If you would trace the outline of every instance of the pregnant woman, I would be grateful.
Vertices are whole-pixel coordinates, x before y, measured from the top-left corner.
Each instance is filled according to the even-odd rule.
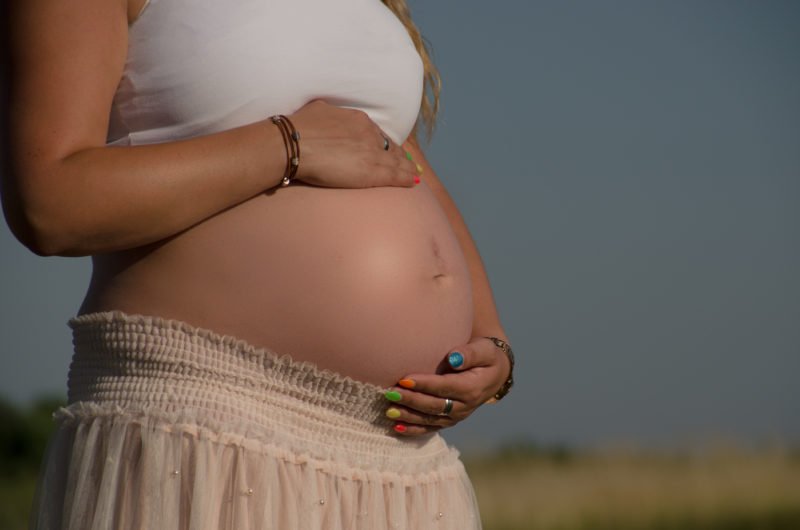
[[[11,3],[10,169],[3,188],[5,215],[17,239],[39,255],[93,256],[93,277],[83,304],[70,321],[75,347],[68,382],[68,405],[55,413],[59,426],[49,445],[38,486],[33,529],[468,529],[481,527],[473,490],[456,451],[436,432],[468,417],[482,403],[502,398],[510,386],[513,360],[481,261],[460,214],[418,147],[417,121],[432,126],[438,101],[437,75],[403,0],[236,0],[232,2],[185,0],[26,0]]]

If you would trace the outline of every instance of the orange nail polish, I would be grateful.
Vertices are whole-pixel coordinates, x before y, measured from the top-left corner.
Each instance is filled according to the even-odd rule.
[[[407,430],[406,426],[402,424],[395,424],[395,426],[393,428],[396,432],[401,433],[405,433]]]
[[[415,387],[416,383],[413,379],[405,378],[400,380],[399,380],[398,384],[403,387],[408,389],[412,389]]]

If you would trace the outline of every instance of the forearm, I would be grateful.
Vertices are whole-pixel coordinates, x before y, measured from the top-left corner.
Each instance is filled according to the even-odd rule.
[[[454,201],[425,158],[416,141],[412,139],[406,142],[407,149],[411,152],[413,159],[423,167],[422,179],[433,192],[444,211],[458,240],[467,262],[471,278],[474,312],[472,336],[494,336],[508,341],[508,337],[502,326],[487,273],[480,254],[464,220]]]
[[[0,121],[8,165],[4,170],[2,187],[4,211],[14,235],[36,254],[74,256],[104,253],[154,242],[175,234],[278,183],[287,161],[280,132],[268,120],[201,137],[144,146],[105,147],[110,110],[125,68],[129,48],[126,3],[88,0],[77,9],[69,3],[38,0],[9,3],[0,10],[8,19],[8,33],[3,35],[0,62],[8,64],[7,110]]]
[[[268,122],[257,123],[197,138],[160,144],[128,147],[93,147],[81,150],[53,162],[36,161],[31,155],[22,155],[12,171],[13,186],[5,186],[4,200],[22,205],[10,221],[18,238],[35,252],[46,255],[83,256],[139,246],[159,240],[179,232],[225,209],[242,202],[279,183],[286,164],[283,142],[277,127]]]

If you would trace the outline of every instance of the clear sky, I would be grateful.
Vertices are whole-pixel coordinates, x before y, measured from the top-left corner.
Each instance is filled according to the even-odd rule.
[[[447,436],[460,447],[473,448],[518,438],[586,446],[613,443],[671,446],[723,435],[753,444],[779,439],[800,442],[800,66],[800,3],[792,1],[676,0],[478,2],[447,0],[412,0],[412,13],[430,44],[443,78],[441,118],[427,155],[461,209],[484,257],[502,316],[518,357],[517,385],[503,403],[484,407]],[[49,390],[63,395],[71,348],[66,320],[76,312],[90,279],[90,258],[39,258],[20,246],[3,224],[0,235],[0,393],[21,404]]]

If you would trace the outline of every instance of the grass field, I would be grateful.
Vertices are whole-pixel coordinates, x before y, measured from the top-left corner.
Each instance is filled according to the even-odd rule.
[[[751,530],[800,530],[800,451],[776,446],[758,451],[719,445],[701,450],[680,453],[628,450],[611,450],[577,453],[562,449],[544,451],[528,446],[512,447],[493,455],[464,459],[475,486],[486,530]]]

